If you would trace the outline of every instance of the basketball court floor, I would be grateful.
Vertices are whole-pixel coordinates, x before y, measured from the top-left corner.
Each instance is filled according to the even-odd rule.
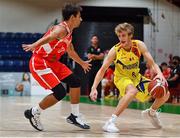
[[[65,118],[69,115],[70,111],[70,104],[66,101],[62,101],[56,105],[48,109],[42,113],[41,120],[43,124],[45,130],[42,132],[37,131],[29,124],[28,120],[24,118],[23,114],[25,109],[35,105],[43,98],[41,97],[0,97],[0,137],[139,137],[180,137],[180,115],[164,113],[159,114],[164,125],[164,129],[157,129],[153,128],[151,124],[147,121],[143,120],[141,117],[141,110],[128,109],[120,116],[117,122],[117,125],[120,130],[120,133],[109,133],[101,131],[105,121],[109,118],[115,107],[107,106],[103,106],[87,104],[80,104],[81,113],[85,116],[85,118],[90,126],[91,126],[91,130],[83,130],[70,124],[66,123]]]

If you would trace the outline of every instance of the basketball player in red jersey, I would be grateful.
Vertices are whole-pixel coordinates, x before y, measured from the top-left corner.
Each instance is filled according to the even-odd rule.
[[[50,89],[53,93],[47,96],[36,106],[29,109],[24,112],[25,117],[29,120],[32,126],[37,130],[42,131],[43,127],[40,120],[40,115],[42,111],[50,107],[58,102],[65,97],[66,93],[65,89],[61,83],[61,82],[65,82],[70,86],[71,108],[71,112],[70,116],[66,119],[68,123],[70,123],[83,129],[88,129],[91,127],[83,122],[79,114],[79,108],[80,86],[80,81],[68,67],[58,61],[66,51],[70,57],[76,62],[84,69],[85,73],[90,70],[91,64],[88,63],[91,61],[83,61],[74,50],[72,43],[71,44],[72,38],[72,33],[73,29],[78,27],[82,20],[80,12],[82,8],[77,5],[71,4],[66,4],[62,10],[62,14],[64,21],[48,30],[46,34],[39,40],[32,44],[27,44],[21,45],[25,51],[32,51],[33,53],[29,64],[32,75],[38,82],[40,85],[46,89]]]

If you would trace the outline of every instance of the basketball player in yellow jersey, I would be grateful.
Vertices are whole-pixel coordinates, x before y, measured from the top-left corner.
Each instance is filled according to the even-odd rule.
[[[150,97],[147,91],[148,82],[139,72],[139,62],[141,54],[142,54],[151,68],[155,71],[157,75],[155,78],[162,79],[163,83],[167,83],[160,70],[158,66],[154,61],[146,46],[143,41],[137,40],[132,40],[133,35],[134,31],[134,27],[130,24],[126,23],[123,23],[116,26],[115,32],[118,37],[120,41],[119,43],[112,47],[108,54],[108,55],[104,62],[102,66],[96,75],[93,86],[92,85],[90,96],[93,101],[95,101],[97,97],[97,92],[96,88],[104,76],[105,72],[114,60],[115,65],[114,78],[114,82],[116,86],[119,90],[122,97],[117,106],[111,117],[105,124],[103,127],[103,130],[109,132],[118,132],[119,130],[115,125],[117,118],[127,107],[130,102],[135,98],[142,102],[147,101]],[[149,119],[153,126],[157,128],[161,128],[162,126],[156,111],[159,107],[167,101],[169,97],[169,91],[162,98],[156,99],[150,108],[143,111],[142,110],[142,114],[145,118]]]

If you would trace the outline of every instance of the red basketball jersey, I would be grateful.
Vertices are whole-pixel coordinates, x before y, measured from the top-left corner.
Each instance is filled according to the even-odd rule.
[[[56,39],[46,44],[40,46],[36,48],[33,52],[34,55],[36,55],[36,54],[46,60],[51,62],[58,61],[65,52],[66,52],[67,48],[71,42],[72,40],[72,33],[66,23],[67,22],[62,22],[58,25],[61,26],[65,27],[68,32],[68,34],[63,38],[59,40],[60,39]],[[43,37],[44,37],[50,34],[52,30],[52,29],[53,28],[49,29]]]

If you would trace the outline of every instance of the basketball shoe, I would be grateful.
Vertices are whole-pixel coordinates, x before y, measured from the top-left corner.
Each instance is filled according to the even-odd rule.
[[[151,115],[150,113],[150,109],[147,109],[143,111],[142,112],[141,114],[144,119],[148,119],[152,124],[155,128],[160,128],[158,129],[162,128],[162,126],[159,116],[159,112],[155,111],[154,115]]]
[[[29,118],[30,123],[36,130],[43,131],[43,127],[40,120],[40,113],[37,113],[33,115],[32,112],[32,107],[31,109],[25,110],[24,115],[28,120]]]
[[[83,129],[90,129],[90,126],[84,123],[83,119],[82,118],[82,114],[81,114],[78,116],[76,116],[71,113],[69,117],[67,117],[66,121],[71,124],[75,124],[74,125],[79,127]]]
[[[110,121],[107,121],[103,127],[101,128],[106,132],[115,133],[119,132],[119,129],[114,125],[116,124]]]

